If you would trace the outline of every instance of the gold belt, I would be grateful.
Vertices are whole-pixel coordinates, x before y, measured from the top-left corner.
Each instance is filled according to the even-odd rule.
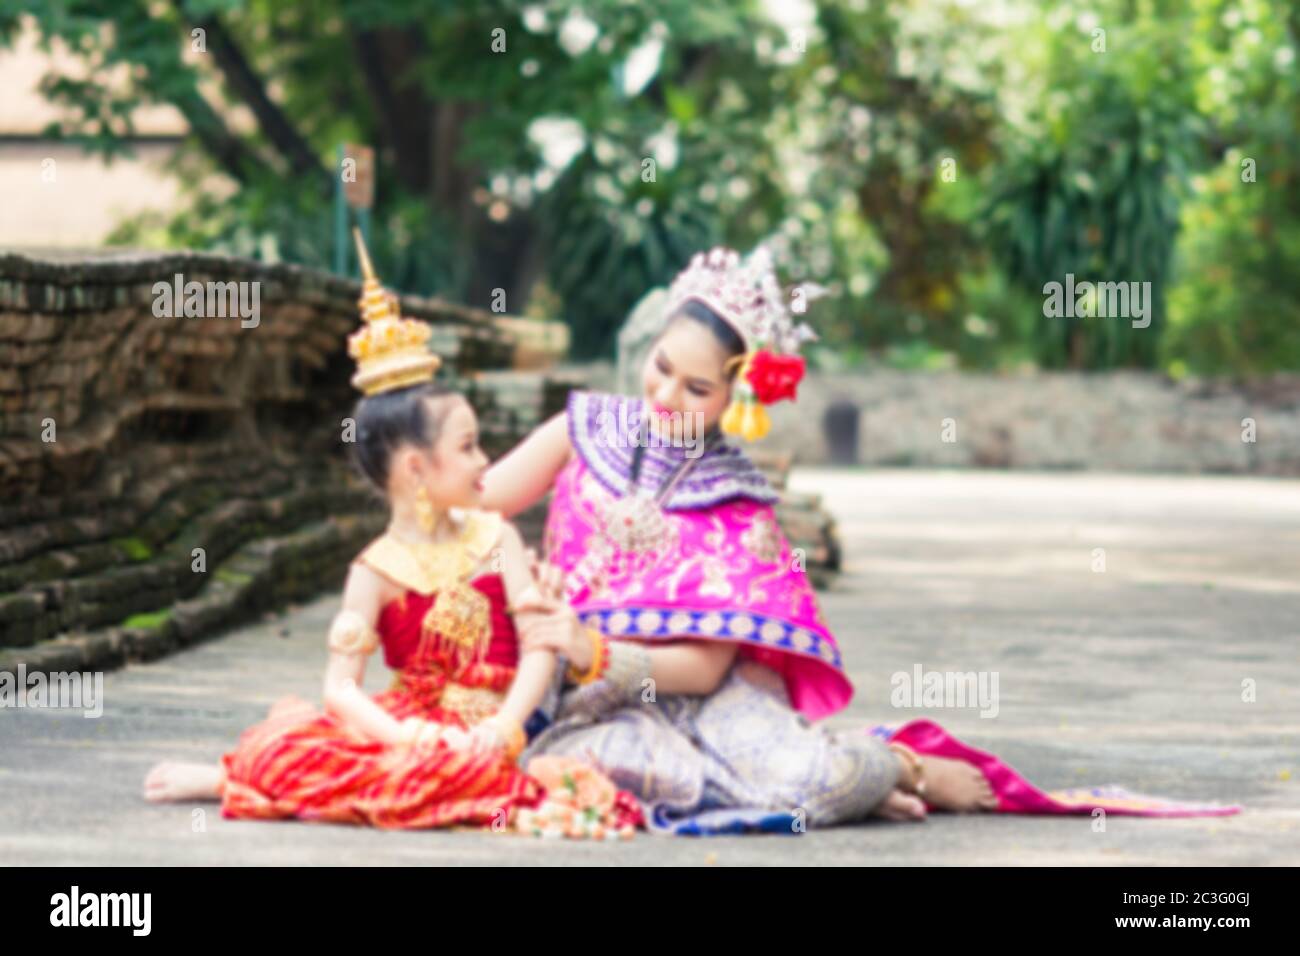
[[[497,712],[504,700],[504,694],[484,687],[472,687],[450,681],[443,689],[439,702],[439,706],[456,713],[469,725],[475,724]]]
[[[505,694],[486,687],[469,686],[449,680],[443,687],[437,701],[437,706],[458,714],[467,724],[472,725],[497,712],[504,700]],[[391,689],[407,691],[408,687],[399,674],[391,684]]]

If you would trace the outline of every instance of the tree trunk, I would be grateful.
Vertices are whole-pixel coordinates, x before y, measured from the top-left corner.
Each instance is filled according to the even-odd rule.
[[[255,72],[234,39],[215,14],[193,21],[195,26],[205,31],[208,47],[228,84],[253,113],[267,138],[286,159],[295,176],[313,178],[324,193],[328,194],[333,180],[311,148],[278,106],[267,95],[263,81]],[[178,12],[185,17],[183,0],[174,0]]]

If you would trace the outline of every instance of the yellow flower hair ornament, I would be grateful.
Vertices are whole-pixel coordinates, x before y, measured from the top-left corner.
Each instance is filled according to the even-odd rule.
[[[740,363],[741,367],[736,379],[732,401],[721,418],[720,425],[723,433],[743,436],[746,441],[759,440],[769,433],[771,425],[769,416],[764,406],[785,399],[794,400],[806,367],[804,358],[797,355],[779,355],[762,347],[731,359],[727,366],[728,371],[733,363]]]

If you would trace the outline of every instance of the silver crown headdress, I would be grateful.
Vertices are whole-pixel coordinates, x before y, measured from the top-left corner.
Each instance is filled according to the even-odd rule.
[[[803,343],[818,338],[806,324],[796,322],[794,310],[788,305],[778,282],[770,250],[762,244],[743,260],[735,250],[720,246],[695,255],[688,266],[675,278],[669,289],[667,313],[671,315],[691,298],[704,303],[734,328],[743,340],[748,352],[764,347],[781,354],[797,354]],[[799,311],[822,292],[817,286],[801,285],[792,289],[791,298]]]

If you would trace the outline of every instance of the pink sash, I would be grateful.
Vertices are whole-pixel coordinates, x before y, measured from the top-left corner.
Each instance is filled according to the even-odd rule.
[[[1114,785],[1046,791],[1040,790],[995,756],[962,743],[932,721],[918,718],[892,731],[883,727],[873,728],[872,733],[892,741],[904,744],[919,753],[964,760],[978,767],[989,781],[999,802],[996,812],[1027,814],[1090,814],[1099,809],[1108,814],[1150,817],[1224,816],[1240,813],[1240,805],[1225,805],[1209,802],[1180,801],[1132,792]]]

